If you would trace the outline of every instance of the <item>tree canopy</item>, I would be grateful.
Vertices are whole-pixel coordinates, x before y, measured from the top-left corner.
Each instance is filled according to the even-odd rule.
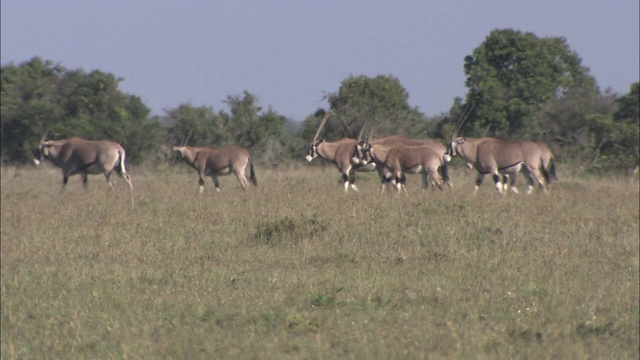
[[[474,107],[464,131],[476,135],[482,133],[489,127],[494,135],[506,138],[514,137],[536,139],[541,139],[543,130],[534,115],[549,101],[565,99],[573,94],[594,94],[598,92],[595,81],[588,73],[588,68],[581,66],[581,59],[569,47],[564,38],[558,37],[539,38],[532,33],[525,33],[511,29],[493,30],[483,43],[464,59],[464,67],[467,89],[466,102]]]
[[[55,63],[36,57],[17,66],[12,64],[2,67],[1,80],[2,114],[2,154],[5,159],[12,162],[24,162],[29,160],[40,139],[45,133],[54,138],[62,138],[78,136],[90,139],[112,139],[123,145],[127,151],[129,160],[135,163],[143,160],[148,150],[156,147],[163,137],[161,126],[149,121],[149,109],[144,105],[139,97],[122,93],[117,87],[121,80],[113,75],[97,70],[87,73],[82,70],[69,70]]]
[[[425,120],[424,115],[416,108],[409,105],[408,101],[409,95],[398,79],[390,75],[386,76],[380,75],[373,78],[362,75],[360,76],[350,76],[342,81],[337,92],[328,93],[326,97],[329,107],[332,113],[322,133],[322,137],[333,140],[344,137],[355,138],[366,123],[375,130],[375,134],[398,134],[420,136],[426,136],[427,134],[418,134],[421,130],[423,133],[426,128],[420,126]],[[326,111],[320,108],[314,115],[306,119],[303,129],[303,138],[310,140],[313,136],[321,119]]]

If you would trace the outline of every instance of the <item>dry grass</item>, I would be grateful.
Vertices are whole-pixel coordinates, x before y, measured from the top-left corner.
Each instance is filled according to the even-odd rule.
[[[452,171],[456,189],[420,194],[418,176],[409,177],[410,196],[378,195],[375,174],[359,176],[360,194],[343,194],[335,169],[298,166],[277,170],[257,169],[259,185],[244,195],[233,177],[221,178],[222,193],[214,193],[210,182],[202,195],[197,194],[197,177],[184,167],[151,172],[133,169],[133,209],[124,181],[117,182],[117,192],[110,193],[103,179],[91,177],[88,191],[83,190],[79,178],[72,178],[65,194],[60,194],[60,174],[52,169],[2,169],[1,258],[1,354],[3,359],[52,358],[299,358],[356,359],[427,358],[639,358],[639,185],[622,179],[563,178],[547,195],[499,197],[488,182],[472,197],[473,174],[462,169]]]

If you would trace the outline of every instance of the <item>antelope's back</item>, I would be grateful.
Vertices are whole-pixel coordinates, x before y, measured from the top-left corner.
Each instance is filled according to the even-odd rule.
[[[334,142],[338,145],[338,149],[336,151],[336,158],[344,159],[348,159],[350,162],[351,156],[352,156],[357,143],[355,139],[347,138],[343,138]]]
[[[538,166],[541,159],[542,152],[540,146],[536,143],[529,141],[525,140],[520,142],[522,149],[524,160],[527,164]]]
[[[250,153],[244,148],[240,146],[228,146],[230,147],[208,148],[199,152],[198,151],[198,156],[206,156],[206,160],[207,166],[214,168],[214,169],[226,167],[241,166],[246,166],[250,158]]]
[[[487,165],[494,160],[499,167],[511,165],[520,161],[524,161],[524,155],[521,147],[518,143],[491,138],[480,142],[478,145],[478,159],[483,165]]]
[[[386,137],[377,139],[371,142],[374,144],[386,145],[390,145],[401,144],[407,146],[420,146],[424,145],[430,147],[439,154],[441,153],[442,155],[447,152],[446,146],[439,141],[435,139],[418,139],[408,138],[404,136],[398,135],[394,135]]]

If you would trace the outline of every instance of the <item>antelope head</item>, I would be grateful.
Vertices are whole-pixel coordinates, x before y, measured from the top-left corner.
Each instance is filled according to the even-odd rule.
[[[373,137],[374,132],[375,128],[372,128],[369,132],[367,136],[364,140],[364,142],[362,146],[362,163],[365,164],[371,163],[373,161],[372,152],[372,146],[370,142]]]
[[[305,158],[307,162],[311,162],[314,158],[318,156],[317,151],[318,146],[325,140],[318,140],[318,137],[323,128],[327,121],[329,116],[331,113],[331,111],[328,111],[322,119],[313,139],[310,145],[310,147],[308,153]]]
[[[186,150],[184,146],[179,146],[181,147],[174,146],[173,148],[172,146],[172,150],[177,158],[179,159],[177,160],[181,160],[184,158],[184,154],[185,150]]]
[[[41,164],[40,163],[42,162],[42,158],[48,156],[49,154],[49,147],[47,141],[46,143],[46,139],[50,131],[51,127],[52,126],[49,126],[41,138],[39,142],[38,149],[34,150],[33,154],[34,156],[33,161],[36,166]]]
[[[369,125],[367,120],[362,127],[358,135],[352,156],[351,162],[355,165],[362,164],[366,164],[364,160],[364,155],[363,150],[368,141],[369,138],[363,137],[365,128]]]
[[[172,151],[173,151],[178,160],[183,160],[186,156],[186,152],[188,152],[187,145],[188,142],[193,132],[193,128],[190,128],[188,133],[184,140],[182,145],[180,146],[174,146],[172,147]]]

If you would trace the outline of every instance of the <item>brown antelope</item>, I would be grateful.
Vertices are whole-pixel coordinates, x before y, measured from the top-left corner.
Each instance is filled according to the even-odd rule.
[[[450,161],[450,157],[447,153],[447,148],[437,140],[433,139],[412,139],[399,135],[395,135],[372,139],[373,131],[371,131],[366,139],[359,139],[353,153],[353,163],[363,163],[364,161],[363,151],[366,144],[370,146],[376,145],[391,146],[399,145],[410,146],[429,146],[442,159],[440,168],[442,177],[449,187],[453,187],[451,180],[448,175],[448,162]],[[384,181],[381,189],[384,190]],[[376,165],[382,166],[382,163]]]
[[[310,162],[318,156],[334,164],[341,174],[341,181],[344,187],[344,191],[347,192],[350,186],[355,192],[359,192],[355,182],[355,171],[364,172],[370,172],[375,170],[375,164],[367,164],[365,165],[352,163],[351,156],[356,143],[356,139],[347,138],[343,138],[333,142],[329,142],[322,139],[318,141],[318,137],[330,114],[329,111],[323,118],[315,135],[310,145],[306,158],[307,162]]]
[[[88,184],[88,175],[104,174],[109,187],[113,190],[113,184],[111,176],[114,171],[127,181],[131,189],[133,189],[130,177],[126,172],[125,167],[125,151],[122,146],[115,142],[107,140],[92,141],[77,137],[73,137],[68,139],[44,141],[46,134],[40,142],[39,147],[34,153],[34,157],[33,161],[37,166],[41,163],[43,158],[48,160],[61,169],[63,177],[63,189],[65,188],[69,177],[77,174],[81,175],[84,187],[87,188]]]
[[[429,179],[438,189],[442,190],[442,183],[437,169],[443,165],[444,159],[431,147],[426,145],[414,146],[396,145],[392,146],[378,145],[367,145],[364,150],[366,159],[372,159],[377,163],[381,163],[381,167],[387,181],[392,181],[396,186],[399,191],[403,190],[407,194],[405,183],[406,183],[405,174],[416,174],[420,173],[422,176],[422,191],[426,190],[429,185]]]
[[[248,180],[245,173],[247,165],[249,165],[251,182],[257,187],[257,182],[251,157],[247,150],[239,146],[221,147],[201,147],[181,146],[172,148],[179,158],[183,160],[197,171],[199,178],[199,191],[201,194],[204,190],[204,178],[208,176],[212,178],[215,187],[218,192],[220,191],[218,177],[224,175],[234,174],[245,192],[248,186]]]
[[[475,168],[478,172],[474,190],[475,195],[486,174],[491,174],[498,192],[504,195],[505,189],[502,183],[501,175],[506,174],[513,176],[522,169],[538,183],[541,189],[546,192],[544,180],[540,174],[541,158],[541,151],[538,145],[529,141],[506,141],[490,137],[472,138],[458,137],[458,133],[468,114],[467,111],[456,125],[450,139],[449,152],[451,156],[459,155],[466,160],[468,166]],[[529,193],[533,188],[530,182]]]
[[[534,143],[540,148],[540,172],[547,186],[553,181],[558,181],[554,157],[553,154],[546,144],[541,142]],[[504,190],[506,191],[510,187],[515,193],[519,193],[515,186],[517,173],[514,173],[508,174],[504,174],[503,177]],[[533,190],[534,181],[526,171],[525,176],[528,182],[528,191],[529,193]]]

